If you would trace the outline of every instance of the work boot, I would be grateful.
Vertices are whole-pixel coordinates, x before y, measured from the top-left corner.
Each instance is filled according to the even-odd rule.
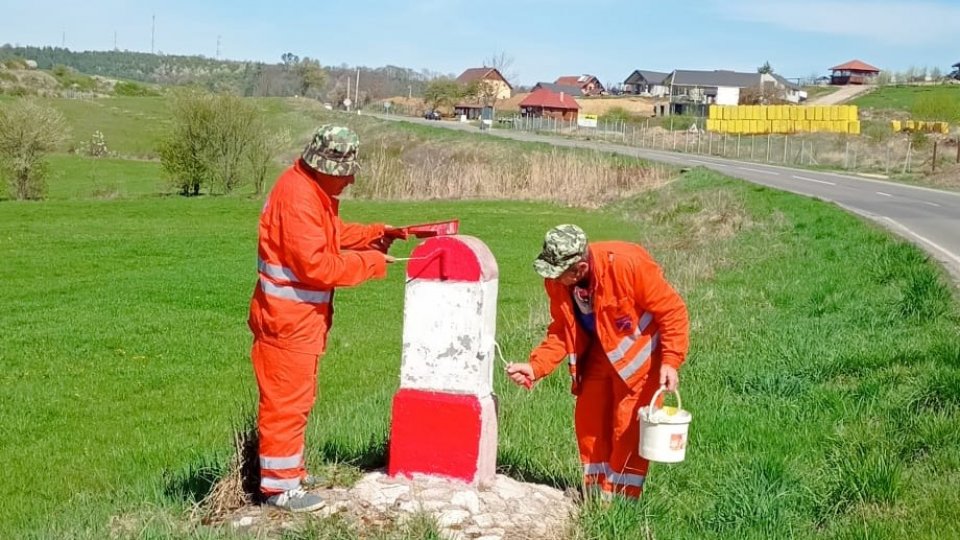
[[[305,490],[299,488],[268,497],[266,501],[267,505],[294,513],[307,512],[317,510],[325,506],[326,502],[318,495],[304,491]]]
[[[301,487],[308,489],[315,489],[325,487],[329,485],[328,478],[322,475],[318,475],[308,474],[305,477],[301,478]]]

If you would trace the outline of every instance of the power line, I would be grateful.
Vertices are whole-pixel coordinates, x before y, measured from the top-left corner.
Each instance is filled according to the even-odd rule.
[[[156,20],[155,13],[152,17],[151,38],[151,54],[154,54],[155,48],[155,18]]]

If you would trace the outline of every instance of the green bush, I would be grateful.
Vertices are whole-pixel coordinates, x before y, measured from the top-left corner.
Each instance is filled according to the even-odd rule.
[[[599,117],[600,122],[622,122],[626,123],[636,121],[637,117],[622,107],[612,107]]]
[[[115,95],[120,96],[136,97],[157,96],[161,94],[157,91],[145,85],[139,84],[134,82],[120,81],[114,87],[114,91]]]
[[[65,88],[83,92],[91,92],[96,90],[98,85],[96,80],[91,77],[81,74],[66,66],[60,65],[55,65],[50,73],[57,79],[61,86]]]
[[[7,178],[11,195],[20,200],[42,198],[45,192],[47,172],[45,156],[67,140],[69,129],[62,114],[56,110],[29,99],[20,99],[0,108],[0,171]]]
[[[274,134],[265,128],[261,114],[255,105],[236,96],[212,94],[195,91],[183,91],[175,97],[173,107],[173,127],[161,142],[159,151],[163,169],[169,176],[173,185],[183,195],[198,195],[202,187],[206,187],[209,192],[230,193],[242,184],[249,183],[262,186],[263,179],[256,176],[266,173],[266,166],[260,166],[259,161],[271,161]]]

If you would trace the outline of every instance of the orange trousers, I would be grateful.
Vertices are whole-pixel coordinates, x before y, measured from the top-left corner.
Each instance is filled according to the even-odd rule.
[[[641,407],[647,406],[659,386],[659,373],[651,372],[637,391],[627,387],[599,347],[592,347],[578,368],[582,372],[580,389],[575,408],[575,428],[584,475],[586,492],[599,491],[606,495],[620,495],[636,499],[641,495],[649,465],[649,461],[639,456],[639,442],[640,432],[637,414]]]
[[[254,340],[251,356],[259,391],[258,425],[259,439],[259,455],[261,474],[261,492],[268,496],[299,488],[301,479],[307,475],[304,463],[305,432],[309,415],[316,398],[319,356],[290,351]]]

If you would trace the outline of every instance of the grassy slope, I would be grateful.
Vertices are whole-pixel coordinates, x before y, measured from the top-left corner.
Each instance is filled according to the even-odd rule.
[[[525,203],[346,203],[348,218],[399,223],[458,215],[466,231],[487,241],[501,265],[500,339],[508,356],[519,358],[538,340],[544,321],[542,292],[528,265],[544,229],[560,221],[581,222],[595,238],[641,239],[653,248],[686,295],[693,316],[694,346],[684,380],[684,401],[696,416],[687,463],[654,467],[640,514],[631,508],[589,509],[582,521],[582,537],[624,538],[650,527],[658,537],[855,537],[866,529],[873,537],[940,536],[958,524],[960,465],[960,349],[956,343],[957,314],[937,273],[913,247],[895,243],[849,216],[821,204],[699,173],[671,188],[603,212],[589,213]],[[45,478],[31,489],[32,505],[17,504],[22,484],[8,481],[0,494],[0,535],[60,530],[100,537],[111,516],[174,511],[197,492],[230,455],[230,431],[249,413],[255,393],[247,361],[246,303],[253,278],[254,224],[260,201],[238,198],[171,199],[6,204],[0,230],[8,267],[16,270],[0,287],[10,308],[0,314],[2,334],[0,420],[4,460],[10,478]],[[338,294],[338,325],[321,372],[321,400],[310,428],[310,461],[382,462],[391,398],[398,372],[402,279],[395,271],[388,280]],[[528,479],[575,486],[578,479],[565,374],[556,374],[530,394],[496,380],[502,403],[500,467]]]
[[[925,96],[944,96],[960,100],[960,85],[941,85],[939,86],[894,86],[882,87],[854,100],[851,104],[864,108],[891,110],[911,111],[917,100]]]
[[[685,376],[684,395],[696,418],[688,463],[675,467],[655,466],[643,508],[589,509],[582,522],[583,537],[630,538],[649,526],[659,537],[832,536],[842,537],[956,534],[958,499],[953,487],[960,479],[960,374],[956,311],[933,270],[914,247],[897,244],[850,217],[817,203],[697,173],[670,189],[595,214],[524,203],[346,203],[347,215],[360,220],[381,219],[396,223],[460,215],[466,230],[490,243],[502,266],[499,336],[507,354],[518,359],[536,342],[545,322],[542,293],[528,266],[544,228],[561,221],[580,221],[595,238],[639,238],[652,247],[687,296],[694,319],[694,350]],[[21,485],[11,481],[0,494],[0,536],[62,529],[99,538],[111,515],[175,513],[225,462],[231,450],[230,430],[244,419],[255,396],[247,362],[246,302],[253,279],[254,222],[261,201],[239,197],[198,198],[157,197],[158,163],[54,157],[49,203],[0,203],[0,245],[12,272],[0,284],[8,309],[0,313],[0,386],[0,433],[0,456],[12,478],[43,478],[29,505],[18,504]],[[338,325],[321,376],[322,398],[311,428],[312,460],[381,461],[389,406],[398,367],[402,280],[396,274],[388,280],[338,294]],[[500,459],[502,470],[533,480],[575,485],[577,476],[566,376],[556,375],[531,394],[497,383],[503,406]],[[150,148],[154,125],[130,131],[138,122],[115,110],[164,115],[160,99],[140,102],[64,103],[76,133],[116,125],[113,149],[130,156]],[[275,126],[288,126],[295,137],[307,132],[317,120],[273,99],[262,102]],[[383,331],[371,333],[370,313],[382,316]],[[433,129],[403,126],[418,137],[433,137]],[[449,141],[471,137],[439,131]]]

